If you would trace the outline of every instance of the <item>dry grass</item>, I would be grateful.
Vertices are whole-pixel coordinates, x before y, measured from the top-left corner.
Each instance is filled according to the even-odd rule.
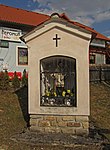
[[[27,89],[25,88],[20,90],[15,93],[7,91],[6,92],[0,91],[0,149],[7,150],[40,150],[43,148],[40,146],[36,146],[28,145],[24,143],[18,143],[10,140],[10,137],[15,134],[17,133],[21,133],[26,128],[28,120],[27,113]],[[101,134],[103,134],[110,139],[110,88],[107,87],[102,84],[91,84],[90,88],[91,102],[91,115],[90,119],[94,122],[94,124],[99,130]],[[45,146],[45,150],[59,150],[57,149],[63,150],[63,148],[59,146],[59,148],[57,147],[50,148]]]
[[[18,96],[18,94],[7,91],[0,91],[0,150],[2,149],[5,150],[18,150],[23,149],[23,145],[19,145],[19,144],[14,142],[10,140],[10,138],[13,134],[22,132],[26,126],[27,125],[25,120],[23,116],[23,114],[21,108],[21,104],[19,102],[21,98],[20,96],[21,92]],[[24,93],[28,90],[24,89],[23,90]],[[26,146],[25,145],[24,150],[25,150]],[[24,102],[26,99],[25,97]]]
[[[94,123],[95,127],[96,126],[100,133],[104,135],[110,140],[110,88],[103,84],[91,84],[90,88],[91,106],[91,119]]]

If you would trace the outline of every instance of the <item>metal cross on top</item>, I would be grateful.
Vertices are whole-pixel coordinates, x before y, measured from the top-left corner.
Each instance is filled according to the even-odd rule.
[[[56,40],[56,47],[58,47],[58,40],[62,39],[61,38],[60,39],[56,33],[56,37],[53,38],[53,40]]]

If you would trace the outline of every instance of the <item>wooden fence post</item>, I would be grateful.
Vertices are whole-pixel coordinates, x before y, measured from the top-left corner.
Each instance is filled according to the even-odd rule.
[[[101,83],[102,80],[102,69],[100,65],[99,70],[99,79]]]

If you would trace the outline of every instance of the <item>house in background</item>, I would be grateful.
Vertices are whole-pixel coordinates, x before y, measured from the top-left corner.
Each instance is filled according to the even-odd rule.
[[[105,64],[110,64],[110,51],[109,40],[108,38],[104,36],[99,33],[96,37],[96,38],[91,41],[89,49],[90,53],[89,52],[90,57],[89,62],[90,60],[90,64],[102,65]]]
[[[107,37],[98,32],[92,28],[89,27],[84,25],[77,22],[73,22],[74,24],[87,30],[91,32],[92,32],[92,37],[89,48],[89,62],[90,64],[94,64],[98,65],[101,64],[105,64],[110,63],[110,45],[109,47],[110,38]]]
[[[0,71],[4,70],[8,70],[8,72],[12,72],[10,74],[13,72],[23,72],[24,69],[28,70],[28,49],[24,42],[20,40],[20,37],[24,34],[31,30],[43,21],[50,17],[49,16],[32,12],[7,6],[3,5],[0,5]]]
[[[28,49],[23,41],[20,40],[20,37],[26,33],[33,29],[37,26],[41,24],[50,18],[50,16],[43,14],[41,14],[24,10],[7,6],[3,5],[0,5],[0,71],[3,70],[8,70],[8,72],[12,72],[16,71],[19,72],[23,72],[24,69],[28,70]],[[110,49],[108,44],[110,41],[110,39],[99,33],[93,29],[89,27],[84,25],[77,22],[72,21],[64,14],[62,14],[58,16],[67,21],[73,25],[77,28],[81,28],[88,31],[92,32],[92,39],[90,43],[89,51],[90,51],[88,58],[88,61],[93,64],[103,64],[110,63]]]

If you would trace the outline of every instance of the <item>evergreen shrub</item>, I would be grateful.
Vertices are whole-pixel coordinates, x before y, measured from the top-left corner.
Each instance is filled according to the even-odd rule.
[[[28,80],[26,72],[26,69],[24,69],[22,79],[22,86],[26,86],[27,88],[28,84]]]
[[[8,72],[6,70],[5,72],[1,71],[0,74],[0,90],[8,90],[10,88],[9,79]]]
[[[19,80],[17,75],[15,70],[14,74],[14,78],[12,80],[12,85],[15,90],[19,88],[20,88],[20,80]]]

